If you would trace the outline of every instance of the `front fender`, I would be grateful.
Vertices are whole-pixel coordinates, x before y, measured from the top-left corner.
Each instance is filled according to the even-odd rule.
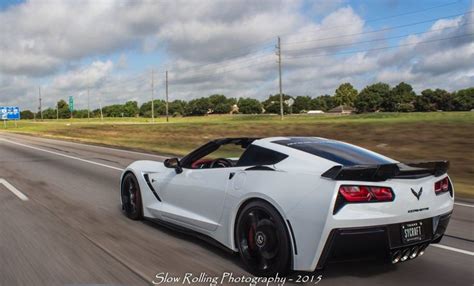
[[[140,161],[135,161],[125,168],[120,177],[120,191],[121,193],[122,184],[124,176],[128,173],[133,173],[137,179],[141,191],[142,201],[144,209],[144,215],[149,217],[146,207],[152,202],[154,198],[152,193],[147,184],[142,174],[151,173],[163,172],[166,168],[162,162],[146,160],[142,160]],[[122,205],[122,198],[120,194],[120,201]]]

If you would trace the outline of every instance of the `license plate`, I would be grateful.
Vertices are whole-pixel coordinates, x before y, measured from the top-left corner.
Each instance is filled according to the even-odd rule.
[[[425,239],[425,235],[423,231],[423,222],[421,221],[417,221],[419,222],[415,222],[405,223],[401,225],[401,231],[402,241],[404,244],[411,243],[424,240]]]

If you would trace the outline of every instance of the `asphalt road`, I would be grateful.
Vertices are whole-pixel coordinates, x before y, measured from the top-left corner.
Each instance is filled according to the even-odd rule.
[[[157,274],[168,272],[170,276],[182,277],[186,272],[198,277],[202,272],[209,276],[221,276],[223,272],[232,272],[235,276],[248,275],[242,268],[238,257],[199,239],[175,232],[149,222],[138,222],[127,220],[121,212],[119,202],[119,184],[120,170],[133,161],[141,159],[162,160],[160,156],[39,138],[0,133],[0,178],[5,180],[21,193],[15,193],[0,183],[0,285],[151,285]],[[321,285],[474,285],[474,210],[472,202],[457,202],[446,236],[441,243],[444,248],[430,246],[424,256],[411,261],[395,265],[385,265],[375,262],[344,263],[330,265],[322,272],[307,274],[316,276],[322,275]]]

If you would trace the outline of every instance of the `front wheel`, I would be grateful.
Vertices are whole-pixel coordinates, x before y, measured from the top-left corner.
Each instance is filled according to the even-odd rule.
[[[136,220],[141,220],[143,217],[143,213],[142,202],[139,184],[134,174],[132,173],[127,173],[122,180],[121,189],[122,208],[126,216],[131,219]]]
[[[240,213],[237,220],[236,237],[237,244],[242,261],[250,272],[257,276],[273,276],[277,274],[282,275],[286,275],[290,270],[291,252],[290,241],[284,221],[274,207],[267,203],[262,201],[254,201],[246,205]]]

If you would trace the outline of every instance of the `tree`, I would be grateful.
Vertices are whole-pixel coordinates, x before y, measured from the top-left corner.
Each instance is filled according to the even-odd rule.
[[[237,103],[236,99],[232,98],[228,98],[224,95],[216,94],[209,96],[210,109],[211,109],[213,113],[222,114],[228,113],[232,110],[232,106]]]
[[[52,119],[56,118],[56,109],[50,108],[46,108],[48,109],[43,110],[43,119]]]
[[[422,94],[423,95],[416,96],[414,104],[414,107],[416,111],[421,112],[435,111],[436,110],[436,106],[435,105],[431,103],[430,99]]]
[[[154,104],[153,108],[155,117],[156,117],[160,115],[165,115],[166,113],[165,101],[160,99],[155,99],[157,100],[153,100]],[[151,100],[147,102],[143,103],[140,107],[138,112],[140,116],[151,118]]]
[[[57,105],[59,118],[63,119],[70,118],[70,112],[68,103],[64,100],[62,99],[57,102]],[[56,115],[55,116],[56,118]]]
[[[311,102],[310,106],[312,110],[320,110],[327,111],[332,109],[337,106],[337,105],[334,99],[334,96],[326,95],[322,95],[312,99]]]
[[[239,108],[239,112],[245,114],[258,114],[262,113],[262,105],[258,100],[250,98],[240,98],[237,104]]]
[[[311,108],[311,97],[309,96],[298,96],[294,99],[294,103],[292,107],[294,113],[299,113],[310,110]]]
[[[454,110],[454,96],[450,93],[445,90],[439,89],[434,90],[426,89],[421,92],[421,97],[416,100],[415,106],[418,111],[427,111],[442,110],[447,111]]]
[[[320,97],[313,98],[311,99],[310,106],[310,110],[318,110],[327,111],[328,109],[327,103],[326,100],[324,100],[323,96],[318,96]]]
[[[23,119],[33,119],[34,117],[34,113],[32,111],[28,110],[24,110],[20,112],[20,118]]]
[[[171,102],[169,102],[169,114],[174,115],[172,116],[183,115],[185,114],[185,109],[187,104],[186,101],[180,100],[175,100]]]
[[[387,97],[390,91],[390,87],[388,84],[379,82],[375,84],[367,86],[361,91],[354,103],[354,105],[358,112],[373,112],[379,110],[382,102],[385,97]]]
[[[451,111],[455,110],[454,103],[454,95],[451,93],[441,89],[437,89],[436,88],[435,93],[439,94],[439,96],[441,99],[441,101],[437,103],[438,110],[439,109],[445,111]]]
[[[74,110],[73,115],[74,118],[87,118],[88,114],[87,109],[81,109],[79,110]]]
[[[122,113],[124,117],[135,117],[139,114],[139,110],[137,101],[129,101],[125,103],[122,108]]]
[[[398,84],[398,85],[391,89],[389,93],[385,95],[382,99],[381,107],[382,107],[384,111],[390,112],[401,111],[405,112],[410,109],[411,109],[410,104],[413,105],[414,100],[416,95],[411,85],[402,82]],[[400,106],[403,104],[403,107]]]
[[[185,108],[185,115],[188,116],[199,115],[203,115],[207,114],[211,107],[211,102],[210,104],[209,98],[203,97],[189,101]]]
[[[453,99],[453,103],[455,110],[462,111],[468,111],[474,109],[474,87],[473,87],[465,89],[459,90],[454,94]]]
[[[353,106],[356,98],[358,94],[358,91],[349,83],[343,83],[336,89],[335,93],[334,100],[338,106],[341,105]]]
[[[280,96],[281,95],[278,94],[274,95],[270,95],[269,98],[262,103],[264,107],[266,113],[271,113],[280,114]],[[284,102],[287,100],[291,98],[291,96],[283,94],[282,96],[283,98],[283,110],[284,114],[288,114],[289,112],[289,106]]]
[[[400,112],[411,112],[415,111],[415,107],[413,103],[400,103],[398,106],[397,111]]]

